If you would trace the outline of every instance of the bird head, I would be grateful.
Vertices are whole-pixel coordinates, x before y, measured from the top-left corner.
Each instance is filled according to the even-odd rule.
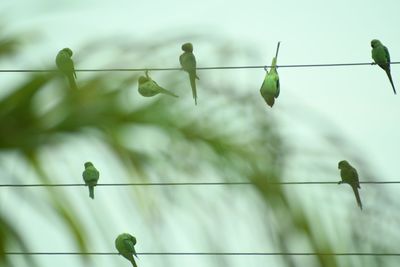
[[[186,43],[184,44],[183,44],[181,48],[182,48],[183,51],[188,52],[193,52],[193,45],[190,43]]]
[[[148,78],[144,76],[140,76],[138,80],[139,84],[142,84],[148,81],[149,79]]]
[[[73,53],[71,49],[69,48],[64,48],[60,51],[66,52],[71,58],[73,54]]]
[[[371,42],[371,47],[374,48],[379,46],[383,44],[377,39],[373,39]]]
[[[342,169],[347,167],[351,165],[347,162],[349,161],[343,160],[339,162],[338,165],[338,169]]]
[[[130,234],[130,238],[134,245],[136,245],[136,241],[137,242],[135,237],[131,235]]]
[[[136,242],[137,242],[135,237],[128,233],[123,233],[121,234],[117,237],[123,240],[128,240],[132,241],[132,242],[135,246]]]
[[[85,168],[87,168],[92,166],[94,165],[90,162],[85,162],[87,163],[84,163]]]

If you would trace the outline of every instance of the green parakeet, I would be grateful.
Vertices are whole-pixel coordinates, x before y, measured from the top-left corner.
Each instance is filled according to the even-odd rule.
[[[134,247],[136,243],[136,238],[133,236],[127,233],[123,233],[119,235],[118,236],[115,241],[115,246],[118,251],[120,254],[131,262],[133,267],[137,267],[133,256],[134,254],[137,258],[137,254]]]
[[[138,90],[141,95],[145,97],[150,97],[158,94],[161,93],[171,96],[175,97],[179,97],[178,96],[171,92],[158,85],[157,83],[148,76],[148,72],[146,70],[146,77],[144,76],[140,76],[138,80]]]
[[[358,189],[361,189],[359,181],[358,174],[355,168],[350,165],[346,160],[343,160],[338,163],[338,168],[340,169],[340,173],[342,180],[338,184],[344,183],[348,183],[352,188],[354,192],[357,202],[358,206],[362,209],[362,205]]]
[[[190,43],[184,43],[181,48],[184,52],[185,53],[181,54],[179,59],[181,67],[182,67],[184,71],[188,72],[191,86],[192,90],[192,94],[195,101],[196,106],[197,104],[197,98],[196,83],[195,79],[199,79],[199,78],[196,74],[196,61],[195,57],[193,53],[193,45]]]
[[[375,39],[374,38],[371,42],[372,52],[371,50],[372,57],[375,63],[379,65],[386,73],[389,79],[394,92],[394,94],[396,94],[396,90],[393,82],[390,70],[390,55],[388,50],[387,47],[382,44],[379,40]]]
[[[87,162],[83,165],[85,166],[85,170],[84,170],[82,175],[85,183],[88,186],[89,190],[89,194],[90,198],[94,199],[94,186],[96,186],[99,179],[99,173],[98,171],[91,162]]]
[[[272,60],[271,67],[269,72],[266,70],[267,71],[262,85],[260,89],[260,92],[262,96],[268,105],[271,107],[275,104],[275,99],[279,96],[280,92],[280,87],[279,76],[276,67],[277,59],[280,43],[279,41],[278,43],[275,57]]]
[[[65,49],[60,50],[57,55],[56,58],[56,64],[58,68],[67,78],[69,82],[71,89],[77,89],[77,86],[75,80],[77,76],[75,71],[74,64],[71,58],[73,54],[72,50],[68,48],[63,48]]]

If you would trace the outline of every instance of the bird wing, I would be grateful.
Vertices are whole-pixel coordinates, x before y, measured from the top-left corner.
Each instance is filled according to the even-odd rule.
[[[260,88],[260,89],[261,94],[263,91],[264,85],[265,87],[266,78],[268,74],[268,72],[267,72],[262,84]]]
[[[83,177],[85,181],[89,182],[93,181],[97,181],[99,178],[99,173],[96,169],[90,168],[89,168],[85,170],[83,174]]]
[[[191,71],[195,69],[196,67],[196,60],[194,55],[195,54],[186,52],[181,55],[180,60],[182,66],[184,70],[189,71]]]
[[[62,52],[61,52],[57,55],[56,62],[56,63],[60,70],[66,73],[75,73],[73,62],[71,58],[66,53]]]
[[[385,55],[386,58],[388,63],[390,63],[390,56],[389,51],[386,46],[383,46]]]
[[[354,180],[355,181],[358,188],[360,188],[359,179],[359,177],[356,169],[354,168],[352,168],[351,171],[352,180]]]
[[[185,60],[183,60],[185,53],[184,53],[180,55],[179,60],[180,64],[182,67],[183,69],[183,61]]]
[[[131,241],[133,240],[127,239],[124,240],[124,245],[126,249],[126,251],[130,251],[128,252],[136,254],[134,247],[134,243]]]
[[[275,98],[277,98],[279,96],[280,92],[280,85],[279,78],[278,74],[276,74],[277,78],[276,83],[276,89]]]
[[[73,62],[72,61],[71,59],[72,67],[73,74],[76,80],[77,77],[76,73]]]

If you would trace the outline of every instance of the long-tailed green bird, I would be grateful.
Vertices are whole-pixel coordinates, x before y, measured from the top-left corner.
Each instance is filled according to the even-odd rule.
[[[387,47],[382,44],[379,40],[375,39],[374,38],[371,42],[372,52],[371,50],[372,57],[375,63],[379,65],[386,73],[388,77],[394,92],[394,94],[396,94],[396,90],[392,79],[390,68],[390,55],[388,50]]]
[[[115,246],[116,248],[120,254],[131,262],[133,267],[137,267],[136,263],[133,256],[134,254],[137,258],[137,254],[134,247],[136,243],[136,238],[133,236],[127,233],[123,233],[119,235],[118,236],[115,241]]]
[[[195,80],[200,78],[196,75],[196,61],[195,57],[193,53],[193,45],[190,43],[184,43],[181,48],[184,52],[184,53],[180,55],[179,61],[181,66],[184,71],[188,72],[191,86],[192,90],[192,94],[195,101],[196,106],[197,104],[197,95],[196,82]]]
[[[338,184],[344,183],[348,183],[352,188],[354,192],[358,206],[362,209],[362,205],[358,189],[361,189],[359,181],[358,174],[355,168],[350,165],[347,160],[343,160],[338,163],[338,169],[340,169],[340,173],[342,180]]]
[[[275,99],[279,96],[280,92],[280,86],[279,77],[276,66],[278,53],[280,44],[280,42],[278,42],[276,53],[275,57],[272,60],[271,67],[269,73],[266,69],[266,74],[264,80],[260,89],[260,92],[262,96],[268,105],[271,107],[275,104]]]
[[[94,186],[96,186],[99,179],[99,173],[98,171],[91,162],[86,162],[84,165],[85,169],[83,172],[82,176],[85,183],[88,186],[89,190],[89,194],[90,198],[94,199]]]
[[[141,95],[145,97],[151,97],[156,95],[160,93],[175,97],[179,97],[178,96],[171,92],[158,85],[152,78],[148,76],[148,72],[146,70],[146,77],[144,76],[140,76],[138,80],[138,90]]]
[[[77,86],[75,80],[77,76],[75,71],[74,64],[71,58],[73,54],[72,50],[68,48],[63,48],[65,49],[60,50],[57,55],[56,58],[56,64],[58,68],[67,78],[69,82],[71,89],[77,89]]]

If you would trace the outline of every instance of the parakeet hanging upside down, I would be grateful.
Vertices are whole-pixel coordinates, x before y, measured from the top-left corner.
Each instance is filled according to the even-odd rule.
[[[276,54],[272,61],[270,71],[266,73],[263,83],[260,89],[260,92],[262,96],[268,105],[271,107],[275,104],[275,100],[279,95],[280,91],[280,87],[279,76],[276,67],[279,48],[280,42],[278,42]]]

